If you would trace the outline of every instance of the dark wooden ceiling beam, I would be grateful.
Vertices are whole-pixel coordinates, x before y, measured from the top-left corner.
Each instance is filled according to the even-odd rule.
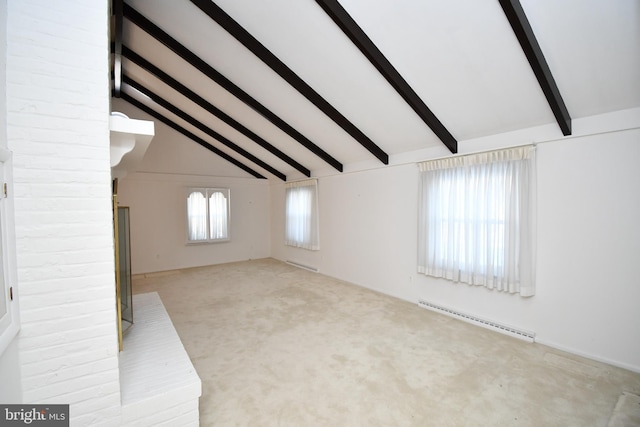
[[[212,152],[259,179],[265,179],[267,178],[237,160],[198,137],[148,106],[129,95],[125,92],[121,92],[121,98],[141,110],[175,130]]]
[[[114,77],[114,96],[118,98],[120,97],[122,78],[121,52],[123,36],[123,0],[112,0],[114,25],[114,61],[113,65]]]
[[[425,123],[448,148],[453,153],[457,153],[457,141],[429,108],[371,40],[346,11],[336,0],[315,0],[319,5],[380,73]]]
[[[524,11],[518,0],[498,0],[524,52],[559,125],[564,135],[571,135],[571,118],[540,47]]]
[[[343,172],[343,164],[337,160],[275,114],[200,58],[129,5],[124,4],[124,16],[159,42],[164,45],[185,61],[257,112],[263,117],[338,171]]]
[[[170,87],[221,120],[228,125],[253,141],[271,153],[299,171],[307,177],[311,176],[310,170],[299,163],[247,128],[225,113],[167,74],[135,52],[123,45],[122,50],[122,55],[155,76]]]
[[[264,46],[223,10],[210,0],[191,0],[191,2],[216,22],[273,70],[325,114],[337,124],[384,164],[389,164],[389,156],[378,146],[301,78]]]
[[[123,72],[123,82],[135,89],[147,97],[160,106],[211,137],[215,139],[232,150],[286,182],[286,175],[272,167],[262,160],[255,156],[225,137],[194,118],[185,112],[181,110],[163,98],[153,92]]]

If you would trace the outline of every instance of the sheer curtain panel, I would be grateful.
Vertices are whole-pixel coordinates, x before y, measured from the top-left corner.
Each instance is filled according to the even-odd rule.
[[[285,244],[291,246],[299,247],[312,250],[319,250],[318,211],[318,184],[316,179],[307,180],[287,183],[285,186],[285,197],[286,201],[285,212]]]
[[[210,232],[209,239],[213,240],[226,239],[228,238],[228,204],[227,199],[223,193],[219,191],[214,191],[209,197],[209,216]]]
[[[187,200],[188,235],[188,241],[199,241],[207,239],[207,208],[206,189],[194,189],[189,193]]]
[[[531,297],[535,292],[535,204],[536,200],[535,175],[535,146],[525,146],[515,148],[423,162],[419,164],[420,180],[418,271],[424,274]]]

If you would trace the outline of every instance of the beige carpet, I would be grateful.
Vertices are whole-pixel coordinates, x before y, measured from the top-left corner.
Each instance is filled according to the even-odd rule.
[[[134,293],[158,291],[204,385],[200,406],[201,426],[577,426],[606,426],[622,392],[640,393],[640,375],[534,344],[530,344],[429,311],[412,304],[273,260],[265,259],[134,277]]]
[[[640,396],[628,393],[622,393],[619,398],[607,427],[633,427],[640,426]]]

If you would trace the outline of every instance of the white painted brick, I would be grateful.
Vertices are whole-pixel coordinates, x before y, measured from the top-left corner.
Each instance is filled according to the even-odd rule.
[[[36,370],[32,370],[32,375],[22,385],[28,388],[34,388],[46,386],[80,378],[81,376],[87,381],[91,376],[105,373],[110,376],[109,371],[117,368],[117,362],[115,365],[112,360],[103,358],[87,363],[85,354],[80,353],[67,358],[65,364],[45,368],[46,365],[35,364]]]
[[[127,426],[160,425],[180,426],[184,424],[174,423],[179,415],[188,414],[183,420],[190,420],[183,425],[197,425],[198,418],[194,418],[201,393],[201,382],[157,293],[134,295],[134,305],[138,314],[132,329],[125,337],[125,349],[120,356],[120,367],[122,387],[122,423]]]
[[[57,130],[30,129],[28,137],[31,140],[27,146],[23,148],[21,156],[41,156],[45,157],[60,156],[60,150],[71,150],[76,151],[82,148],[82,155],[87,158],[104,159],[105,151],[102,147],[97,147],[87,143],[86,136],[82,135],[74,134],[69,135],[67,131]],[[21,130],[17,129],[14,134],[18,134],[24,137]],[[49,137],[45,142],[41,142],[45,137]],[[87,171],[82,171],[82,173],[87,173]],[[34,178],[30,176],[26,178]]]
[[[72,239],[79,243],[86,241],[87,245],[82,247],[89,249],[100,243],[100,238],[104,236],[103,233],[99,233],[89,224],[76,224],[72,227],[67,224],[59,225],[55,224],[51,224],[32,226],[23,226],[21,236],[27,238],[50,238],[59,239],[61,235],[68,239]],[[43,252],[60,251],[55,245],[49,245],[41,248]],[[71,247],[65,247],[63,250],[74,251]],[[94,237],[97,241],[93,241]]]
[[[49,278],[54,280],[64,278],[76,278],[95,274],[96,269],[104,270],[109,264],[95,264],[87,266],[87,265],[75,267],[71,266],[62,267],[56,266],[49,268],[45,267],[41,268],[32,268],[19,270],[18,274],[19,280],[23,280],[28,283],[30,281],[40,281]],[[39,291],[36,287],[34,290],[25,292],[25,294],[32,294]],[[40,290],[42,291],[47,292],[46,286]],[[29,285],[25,284],[26,289]],[[113,285],[113,289],[115,289],[115,285]]]
[[[50,350],[54,354],[67,351],[93,351],[99,357],[109,357],[113,355],[117,355],[117,345],[116,337],[109,335],[96,335],[88,338],[86,330],[82,330],[65,331],[56,330],[56,331],[42,334],[39,330],[44,329],[52,330],[45,327],[41,328],[34,324],[25,326],[25,331],[24,342],[21,341],[23,353],[25,357],[20,361],[23,363],[35,362],[48,363],[41,352],[43,348],[47,348],[47,355]],[[109,325],[116,329],[116,324],[115,319],[110,319],[114,322]],[[103,330],[95,330],[96,334],[100,333],[104,334]]]
[[[37,200],[28,198],[23,198],[17,197],[15,201],[16,210],[27,212],[52,212],[54,214],[70,212],[72,215],[76,212],[99,213],[111,212],[111,204],[109,200],[106,204],[104,200],[92,199],[79,200],[71,199],[67,199],[63,200],[59,199]],[[17,232],[20,227],[27,228],[31,226],[35,226],[35,224],[23,223],[20,218],[16,218],[16,224]]]
[[[64,253],[56,252],[48,253],[44,251],[40,253],[34,253],[24,257],[21,264],[23,268],[28,268],[33,267],[35,268],[61,264],[68,264],[72,265],[77,264],[99,264],[103,262],[103,251],[98,249],[89,248],[81,251],[74,250]],[[47,253],[46,259],[43,259],[42,254]]]
[[[73,334],[58,332],[51,334],[43,335],[39,335],[32,333],[28,336],[24,338],[22,364],[41,363],[44,367],[49,363],[54,363],[47,358],[46,364],[42,359],[39,349],[43,346],[47,346],[48,351],[52,354],[71,353],[85,350],[88,348],[93,349],[96,353],[95,359],[88,357],[86,361],[92,361],[100,358],[113,356],[117,354],[117,340],[112,335],[112,331],[113,325],[109,325],[105,324],[97,328],[87,328],[74,331]],[[36,373],[36,369],[32,366],[34,374]]]
[[[50,252],[62,250],[73,250],[74,245],[83,245],[75,249],[90,248],[105,248],[105,234],[98,232],[95,228],[90,231],[84,232],[87,228],[87,224],[76,224],[62,228],[53,224],[39,225],[30,226],[27,224],[20,224],[20,227],[16,227],[16,231],[21,237],[30,238],[37,236],[44,238],[51,237],[63,237],[70,240],[66,242],[57,243],[55,247],[51,246],[40,246],[40,252]],[[64,201],[51,199],[44,199],[41,204],[44,210],[49,206],[54,205],[57,207],[65,205]],[[66,205],[72,206],[82,201],[76,200],[69,200]],[[95,220],[97,217],[91,217]],[[86,204],[90,204],[88,200]]]
[[[72,426],[110,427],[118,426],[121,425],[119,419],[120,419],[119,412],[117,414],[117,422],[113,421],[116,414],[108,409],[96,410],[86,409],[89,405],[84,404],[84,401],[82,405],[74,405],[71,417],[73,421]]]
[[[119,408],[119,384],[117,379],[113,379],[111,375],[105,374],[85,379],[84,384],[75,380],[57,383],[46,387],[41,387],[33,388],[24,392],[24,401],[29,402],[42,402],[58,404],[70,404],[73,412],[76,405],[86,402],[91,403],[92,400],[102,400],[103,408],[107,409],[111,405]],[[74,425],[72,416],[72,421],[71,425]]]
[[[8,0],[7,17],[6,117],[8,146],[14,153],[14,184],[11,189],[15,201],[18,277],[22,324],[19,342],[24,402],[71,403],[71,425],[119,425],[121,416],[115,316],[113,249],[111,216],[108,119],[109,107],[108,68],[108,0],[86,2],[75,0]]]
[[[107,306],[106,301],[111,305],[115,305],[115,299],[112,295],[101,298],[97,301],[87,300],[86,304],[95,309],[91,312],[86,308],[81,308],[82,303],[76,295],[71,294],[68,302],[64,301],[64,309],[61,309],[60,297],[54,300],[55,295],[44,290],[42,294],[48,294],[52,299],[52,303],[47,305],[29,302],[28,311],[29,316],[25,317],[23,323],[24,339],[34,336],[42,336],[47,339],[50,334],[59,334],[70,337],[77,335],[78,341],[86,328],[91,328],[97,331],[104,327],[108,320],[116,321],[109,318],[113,313]],[[73,319],[84,322],[69,331],[63,330],[56,330],[53,328],[65,326],[60,323]],[[33,297],[20,295],[20,299],[31,300]],[[96,295],[102,289],[96,288],[89,288],[95,290]],[[29,328],[33,325],[33,331]]]
[[[31,184],[41,182],[44,180],[53,180],[53,182],[64,183],[78,183],[78,175],[84,175],[83,182],[89,182],[98,183],[108,181],[110,182],[110,174],[100,173],[91,173],[78,168],[72,169],[51,169],[51,167],[37,168],[31,167],[29,168],[25,167],[22,172],[22,175],[17,177],[20,181],[14,184],[18,186],[25,184]],[[25,161],[26,165],[29,162]]]
[[[123,417],[124,425],[128,427],[140,426],[141,427],[152,426],[156,427],[161,426],[174,427],[199,426],[199,412],[197,399],[187,402],[176,405],[172,405],[161,409],[157,409],[149,414],[143,413],[136,414],[140,417],[129,421]]]
[[[92,363],[103,360],[108,361],[118,354],[117,341],[107,336],[102,336],[75,343],[73,345],[52,347],[52,352],[59,354],[72,350],[83,356],[85,363]],[[35,376],[42,374],[42,372],[53,371],[63,368],[76,368],[81,369],[82,364],[74,366],[65,361],[64,357],[73,357],[68,354],[51,360],[47,359],[38,358],[38,350],[34,348],[30,350],[24,350],[25,358],[23,362],[30,373],[29,378]],[[108,352],[106,345],[113,349]],[[108,366],[113,366],[110,362]],[[95,348],[99,346],[102,348]]]
[[[96,198],[96,194],[100,194],[101,188],[105,187],[102,182],[87,183],[76,182],[63,185],[55,183],[50,183],[37,185],[35,184],[29,184],[30,189],[29,193],[33,197],[45,199],[52,198],[62,198],[86,200],[87,199]],[[28,187],[24,184],[21,184],[22,187]]]
[[[111,381],[88,387],[82,390],[78,390],[67,385],[66,389],[62,386],[58,388],[52,388],[44,390],[40,389],[35,392],[30,392],[28,397],[30,402],[43,402],[65,404],[70,404],[70,412],[71,426],[92,426],[97,425],[116,426],[120,426],[120,406],[118,389],[119,385],[117,381]],[[101,403],[96,408],[95,402]],[[101,378],[96,378],[97,382]]]
[[[105,298],[113,296],[113,290],[108,287],[103,285],[106,279],[98,275],[75,278],[49,279],[38,282],[34,281],[20,291],[21,296],[26,295],[34,295],[42,293],[53,293],[68,292],[70,293],[84,290],[94,295],[94,298]]]
[[[82,160],[82,167],[79,167],[79,163],[70,162],[64,158],[59,158],[30,156],[27,160],[17,156],[14,159],[14,166],[17,168],[22,168],[26,171],[33,169],[50,170],[52,173],[56,171],[65,171],[83,169],[91,171],[92,170],[105,170],[105,166],[109,167],[108,161],[81,158],[78,160]],[[21,174],[16,174],[15,179],[19,182]],[[96,177],[97,176],[89,174],[89,177]]]
[[[21,217],[23,223],[30,224],[93,224],[97,221],[111,221],[112,217],[111,211],[102,210],[96,211],[78,210],[74,211],[46,212],[40,210],[32,211],[28,211],[24,210]]]
[[[47,401],[54,399],[59,401],[60,396],[77,394],[77,398],[83,399],[89,397],[88,390],[100,391],[104,393],[105,389],[110,389],[104,385],[118,383],[117,378],[112,375],[111,372],[100,372],[95,374],[80,377],[69,380],[56,380],[49,383],[44,383],[33,385],[29,378],[24,379],[24,384],[31,386],[25,389],[25,400],[34,402],[41,401]],[[75,403],[77,400],[68,401],[65,403]],[[26,399],[27,395],[31,399]],[[71,393],[70,390],[76,390]]]
[[[68,379],[103,372],[107,372],[112,369],[117,368],[117,360],[114,362],[113,358],[109,357],[102,351],[98,351],[87,345],[83,348],[75,344],[70,346],[61,345],[53,348],[51,359],[47,358],[46,362],[42,363],[38,362],[35,358],[31,358],[31,363],[25,363],[24,365],[29,367],[32,373],[31,378],[37,378],[54,373],[59,373],[64,372],[64,379]],[[94,346],[103,344],[97,338],[90,343]],[[65,353],[69,348],[76,352],[70,355]],[[102,341],[109,338],[105,336]],[[35,353],[34,349],[31,353]]]
[[[51,308],[41,305],[35,308],[28,307],[30,316],[23,321],[23,338],[27,339],[31,337],[48,337],[56,334],[60,334],[64,337],[68,338],[75,337],[80,341],[85,329],[90,328],[96,331],[100,331],[103,326],[101,323],[105,323],[111,314],[109,310],[105,310],[104,304],[92,303],[90,308],[99,307],[100,311],[95,310],[90,314],[86,308],[87,313],[77,314],[76,312],[83,303],[77,302],[68,306],[63,313],[59,309],[56,317],[51,317],[55,314],[55,308]],[[71,321],[85,322],[84,327],[80,326],[73,329],[74,335],[62,333],[58,328],[66,326],[62,323]],[[111,299],[112,303],[115,304],[115,300]],[[24,299],[30,300],[29,296]],[[51,305],[58,302],[54,301]]]
[[[78,426],[87,426],[96,427],[100,426],[111,427],[120,425],[120,423],[114,423],[111,418],[117,416],[119,419],[120,412],[111,412],[102,408],[103,406],[101,400],[97,399],[96,400],[86,401],[76,404],[72,407],[74,424]]]

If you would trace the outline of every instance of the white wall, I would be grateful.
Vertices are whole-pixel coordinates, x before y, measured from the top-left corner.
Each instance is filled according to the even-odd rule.
[[[8,147],[13,153],[13,188],[15,204],[16,250],[18,280],[15,286],[19,292],[21,325],[17,341],[24,403],[70,404],[71,425],[120,425],[120,398],[117,337],[109,153],[108,1],[8,0],[7,5],[6,118]]]
[[[133,274],[154,272],[268,257],[270,248],[270,228],[269,189],[267,181],[250,178],[226,178],[148,173],[139,173],[126,176],[119,185],[118,198],[120,206],[130,206],[132,268]],[[211,244],[186,244],[186,187],[219,187],[230,188],[231,232],[231,241]]]
[[[417,222],[417,167],[404,165],[327,177],[319,179],[320,235],[320,251],[312,251],[284,246],[284,185],[271,186],[272,220],[272,257],[283,260],[289,260],[320,269],[322,273],[389,294],[412,300],[417,296],[409,281],[409,277],[415,269],[416,226]]]
[[[155,135],[136,173],[130,173],[119,184],[119,206],[130,206],[132,265],[133,274],[147,273],[267,257],[270,253],[270,223],[269,186],[266,180],[255,179],[249,174],[124,101],[120,99],[113,99],[113,109],[123,112],[132,118],[155,121]],[[223,243],[186,245],[186,209],[185,188],[190,187],[221,187],[230,188],[231,210],[231,241]]]
[[[500,323],[535,332],[537,341],[640,372],[640,341],[636,338],[640,325],[640,288],[634,266],[640,253],[640,170],[635,164],[640,155],[640,108],[603,116],[574,120],[574,134],[581,136],[538,144],[538,243],[537,294],[529,299],[416,274],[418,171],[408,155],[402,157],[403,164],[384,168],[319,178],[321,251],[313,252],[284,246],[284,187],[275,183],[271,189],[272,217],[272,256],[282,260],[289,259],[319,268],[322,273],[413,302],[420,298]],[[547,126],[461,143],[461,153],[504,146],[551,139],[557,131]],[[424,152],[415,154],[415,161],[438,156]]]
[[[636,270],[640,255],[640,168],[636,165],[640,154],[640,128],[628,131],[592,136],[555,144],[543,145],[540,151],[539,203],[538,300],[535,304],[535,327],[540,336],[539,341],[574,352],[590,355],[640,372],[640,282]]]

